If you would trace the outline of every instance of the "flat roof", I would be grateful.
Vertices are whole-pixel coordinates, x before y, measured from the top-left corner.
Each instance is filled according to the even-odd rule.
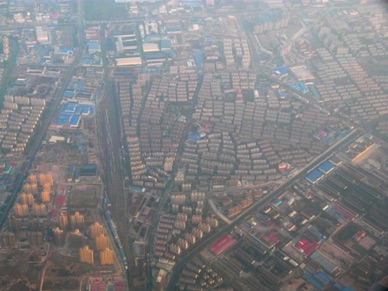
[[[325,174],[327,174],[333,170],[334,168],[334,166],[329,162],[328,161],[324,162],[324,163],[320,165],[318,169]]]
[[[306,179],[312,183],[315,183],[319,181],[324,175],[324,173],[323,173],[317,169],[313,171],[308,175],[307,174]]]
[[[70,123],[71,126],[76,126],[78,127],[80,120],[81,116],[79,115],[75,115],[71,118]]]
[[[216,243],[211,246],[210,249],[214,254],[218,255],[225,251],[235,244],[236,240],[229,234],[227,234],[219,239]]]
[[[329,272],[331,273],[335,271],[336,270],[338,266],[332,261],[328,258],[317,251],[315,251],[310,257],[313,261],[320,265]]]

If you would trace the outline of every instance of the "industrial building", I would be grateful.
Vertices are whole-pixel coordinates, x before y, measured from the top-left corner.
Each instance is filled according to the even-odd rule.
[[[89,117],[95,115],[95,108],[93,105],[76,103],[77,102],[70,102],[64,104],[61,109],[59,115],[57,122],[57,128],[77,128],[80,126],[81,118],[84,117]]]

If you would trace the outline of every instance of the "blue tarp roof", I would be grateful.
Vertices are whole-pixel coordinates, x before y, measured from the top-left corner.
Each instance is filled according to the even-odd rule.
[[[169,49],[171,46],[171,42],[172,41],[163,39],[160,41],[160,45],[162,49]]]
[[[189,134],[188,137],[188,139],[195,140],[200,140],[200,138],[199,134]]]
[[[89,165],[85,165],[81,166],[81,169],[86,170],[97,170],[98,168],[99,167],[95,164],[87,164]]]
[[[301,92],[301,93],[305,93],[309,92],[309,90],[306,85],[305,82],[294,82],[292,83],[288,83],[289,86],[295,90]]]
[[[148,60],[149,58],[149,60],[154,59],[165,58],[165,53],[161,52],[149,52],[144,54],[146,59]]]
[[[89,58],[86,58],[82,60],[83,65],[91,65],[93,63],[93,59]]]
[[[169,33],[177,32],[181,32],[181,27],[179,26],[170,26],[172,27],[167,27],[166,30],[167,33],[171,32]]]
[[[198,53],[193,55],[194,59],[195,62],[197,67],[201,68],[203,63],[204,54],[202,53]]]
[[[320,165],[318,169],[322,172],[326,174],[330,172],[330,171],[334,169],[334,166],[329,162],[328,161],[324,162],[324,163]]]
[[[78,125],[81,117],[80,115],[73,115],[73,116],[70,121],[70,125],[74,126]]]
[[[349,133],[346,131],[341,133],[337,136],[338,139],[343,138]]]
[[[327,137],[326,137],[322,142],[326,144],[327,144],[333,140],[333,137],[331,136]]]
[[[76,111],[75,109],[75,114],[80,115],[82,113],[83,107],[81,106],[77,106]]]
[[[95,50],[99,50],[101,49],[100,44],[100,42],[88,42],[87,44],[89,49]]]
[[[283,202],[282,200],[278,199],[277,199],[273,201],[272,204],[277,207],[281,205]]]
[[[74,102],[70,102],[62,106],[62,108],[57,122],[57,125],[61,126],[68,125],[76,126],[79,122],[82,114],[83,115],[95,114],[95,109],[93,105],[81,104],[79,104]]]
[[[275,69],[274,68],[274,72],[279,74],[282,75],[287,75],[288,73],[288,71],[286,67],[280,67]]]
[[[57,125],[64,125],[69,124],[69,119],[64,117],[60,117],[57,122]]]
[[[79,80],[78,85],[78,89],[77,87],[78,91],[82,92],[85,88],[85,81],[83,80]]]
[[[317,170],[312,171],[309,175],[307,175],[306,179],[313,183],[317,182],[323,175],[324,177],[324,174],[320,171],[316,169]]]
[[[59,50],[61,53],[68,54],[72,54],[73,53],[73,49],[69,48],[62,48]]]
[[[73,102],[70,102],[68,103],[63,106],[63,111],[66,112],[75,112],[76,106],[77,108],[77,103]]]
[[[83,106],[82,109],[82,114],[84,115],[88,115],[90,112],[90,106]]]
[[[309,272],[305,272],[303,275],[304,278],[311,284],[316,288],[319,290],[322,290],[324,286],[322,286],[322,284],[313,277]]]
[[[68,90],[64,92],[63,97],[68,98],[74,98],[74,94],[75,95],[73,91],[68,91]]]
[[[322,271],[314,275],[315,278],[323,284],[326,285],[332,281],[334,279],[331,276],[326,273]]]

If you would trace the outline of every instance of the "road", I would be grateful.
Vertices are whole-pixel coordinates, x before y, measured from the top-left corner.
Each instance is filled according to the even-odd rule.
[[[346,136],[346,137],[340,140],[312,161],[293,177],[288,180],[278,188],[263,198],[252,205],[247,211],[243,213],[229,224],[225,226],[213,235],[206,237],[203,241],[196,245],[184,256],[180,260],[176,265],[168,285],[167,290],[174,290],[179,278],[181,272],[187,263],[193,258],[202,250],[223,236],[231,231],[260,208],[281,194],[295,182],[302,178],[304,178],[308,172],[330,157],[343,146],[347,145],[361,135],[361,130],[355,129]]]
[[[232,221],[223,214],[217,207],[212,199],[207,199],[208,202],[213,212],[218,217],[224,221],[225,223],[230,224]]]

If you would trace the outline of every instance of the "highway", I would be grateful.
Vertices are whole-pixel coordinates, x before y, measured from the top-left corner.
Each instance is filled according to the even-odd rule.
[[[20,191],[31,167],[33,163],[35,156],[39,150],[40,147],[52,120],[54,115],[57,111],[63,94],[68,84],[78,65],[83,53],[84,49],[84,44],[82,40],[75,56],[73,63],[69,67],[66,77],[62,83],[62,87],[57,91],[57,95],[47,112],[47,116],[42,120],[43,124],[42,125],[35,134],[33,143],[30,147],[29,152],[26,157],[26,161],[23,167],[22,172],[17,175],[14,185],[14,189],[11,195],[12,197],[8,205],[4,214],[0,219],[0,230],[1,230],[8,217],[8,215],[16,199],[17,195]],[[79,34],[79,40],[83,39],[83,33],[82,22],[80,22]]]
[[[206,238],[198,244],[193,247],[186,255],[184,255],[176,265],[173,272],[168,285],[167,290],[174,290],[179,278],[180,273],[188,262],[193,258],[202,250],[226,234],[233,230],[233,228],[240,224],[248,217],[255,213],[258,209],[271,201],[281,194],[296,181],[305,177],[308,172],[330,157],[342,147],[350,143],[360,136],[362,132],[358,129],[354,129],[344,138],[338,141],[323,153],[317,157],[307,165],[297,174],[288,180],[278,188],[254,204],[229,224],[210,236]]]

